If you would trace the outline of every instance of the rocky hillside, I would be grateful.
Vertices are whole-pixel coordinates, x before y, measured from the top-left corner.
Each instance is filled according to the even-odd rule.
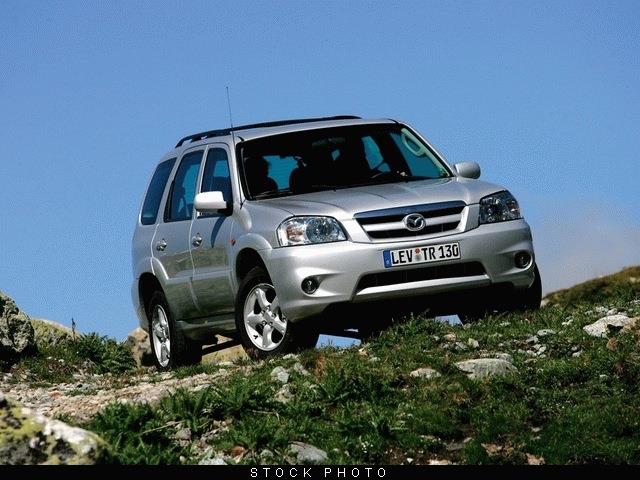
[[[405,319],[371,342],[347,349],[323,348],[262,362],[236,359],[160,374],[149,368],[136,366],[127,348],[107,339],[90,335],[37,346],[37,352],[16,355],[0,378],[0,463],[79,462],[245,464],[304,463],[354,464],[371,463],[414,464],[470,463],[640,463],[640,296],[633,275],[624,272],[610,278],[597,279],[598,287],[579,286],[550,296],[551,303],[538,312],[487,317],[477,324],[463,327],[421,317]],[[73,456],[78,447],[67,448],[68,458],[56,455],[47,441],[33,442],[51,418],[74,430],[77,438],[88,438],[87,456]],[[36,416],[41,420],[32,430],[20,427]]]

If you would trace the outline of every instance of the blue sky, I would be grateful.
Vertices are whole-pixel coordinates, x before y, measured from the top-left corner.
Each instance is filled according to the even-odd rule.
[[[230,84],[235,123],[350,113],[370,117],[395,117],[409,122],[429,138],[450,162],[472,160],[481,163],[484,178],[507,186],[518,197],[531,224],[547,291],[640,262],[640,3],[575,1],[345,2],[28,2],[4,0],[0,26],[0,287],[33,316],[49,318],[68,324],[73,316],[81,329],[123,338],[137,323],[130,302],[130,240],[145,184],[158,158],[185,134],[229,124],[224,87]]]

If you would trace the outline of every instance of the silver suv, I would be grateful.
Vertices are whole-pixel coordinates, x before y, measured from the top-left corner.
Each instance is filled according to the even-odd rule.
[[[315,346],[320,332],[370,335],[383,328],[391,317],[410,310],[459,315],[462,321],[473,321],[488,312],[539,308],[542,284],[535,263],[530,227],[522,218],[517,200],[504,188],[478,180],[480,167],[468,162],[450,165],[422,136],[408,125],[390,119],[366,120],[351,116],[334,117],[273,122],[198,133],[184,138],[161,159],[149,183],[133,238],[132,254],[134,277],[132,297],[142,328],[149,331],[157,365],[161,369],[199,362],[205,345],[215,344],[215,335],[224,335],[241,342],[250,356],[259,358]]]

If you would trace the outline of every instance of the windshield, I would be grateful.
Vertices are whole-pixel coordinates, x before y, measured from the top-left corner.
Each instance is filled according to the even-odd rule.
[[[429,148],[405,126],[395,124],[371,125],[365,125],[328,128],[276,135],[244,142],[239,145],[238,150],[241,161],[241,176],[247,199],[271,198],[320,191],[398,182],[407,182],[450,177],[451,173]]]

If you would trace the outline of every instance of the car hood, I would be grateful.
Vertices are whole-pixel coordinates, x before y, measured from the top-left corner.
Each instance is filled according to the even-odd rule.
[[[293,215],[327,215],[342,219],[352,218],[356,213],[379,209],[451,201],[462,201],[468,204],[478,203],[482,197],[503,190],[500,186],[477,180],[466,179],[459,177],[452,178],[385,184],[317,192],[263,200],[258,203],[282,209]]]

